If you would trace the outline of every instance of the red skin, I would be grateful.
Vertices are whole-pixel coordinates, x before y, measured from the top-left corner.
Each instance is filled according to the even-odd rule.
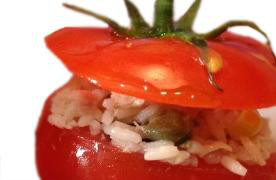
[[[161,103],[196,108],[253,109],[272,106],[276,104],[276,69],[270,63],[276,61],[268,47],[252,39],[229,33],[224,34],[215,40],[208,42],[209,48],[216,51],[222,56],[224,63],[222,70],[215,75],[215,79],[224,89],[223,93],[216,90],[209,84],[204,67],[198,63],[199,53],[197,48],[186,43],[173,39],[126,39],[115,36],[110,29],[80,28],[65,28],[54,33],[46,38],[47,45],[63,62],[74,74],[97,82],[98,85],[105,89],[134,96]],[[38,171],[42,180],[151,180],[155,179],[162,180],[247,180],[276,180],[276,155],[273,155],[265,167],[255,166],[245,166],[248,170],[246,177],[240,177],[230,172],[220,165],[208,165],[200,160],[199,167],[173,166],[166,163],[144,161],[142,154],[134,153],[124,153],[112,146],[109,139],[103,135],[91,136],[87,128],[76,128],[72,130],[59,129],[49,124],[47,120],[50,110],[50,97],[47,101],[36,133],[36,155]],[[167,95],[161,94],[166,91]]]
[[[166,163],[144,161],[142,154],[134,153],[124,153],[111,145],[109,139],[103,135],[93,136],[90,135],[88,128],[76,128],[72,130],[59,129],[49,124],[47,120],[51,104],[49,98],[45,105],[36,134],[36,156],[38,172],[42,180],[155,180],[153,179],[164,180],[221,180],[275,180],[276,176],[276,155],[272,156],[265,167],[255,166],[245,166],[248,170],[246,177],[240,177],[230,172],[220,165],[208,165],[200,160],[199,167],[174,166]],[[84,149],[84,154],[80,153]]]
[[[250,38],[240,36],[229,33],[223,34],[220,38],[208,42],[209,48],[219,53],[223,57],[224,64],[220,72],[215,74],[215,79],[224,90],[224,93],[220,92],[210,85],[205,69],[199,62],[199,51],[196,47],[181,41],[174,39],[129,39],[116,37],[109,29],[81,28],[64,28],[52,34],[46,38],[46,42],[49,49],[55,53],[72,72],[77,75],[92,80],[105,89],[126,94],[161,103],[170,104],[187,107],[194,107],[230,109],[253,109],[272,106],[276,104],[276,67],[268,64],[275,61],[270,49],[265,45]]]

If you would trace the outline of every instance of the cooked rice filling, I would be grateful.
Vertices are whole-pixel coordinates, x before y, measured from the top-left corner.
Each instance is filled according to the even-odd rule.
[[[272,139],[270,130],[268,126],[268,121],[264,120],[256,110],[219,110],[192,108],[185,108],[153,103],[145,100],[104,90],[96,86],[85,80],[74,77],[65,87],[54,96],[52,100],[51,113],[48,119],[49,123],[59,128],[71,129],[78,127],[89,127],[92,136],[103,133],[110,137],[112,145],[127,153],[138,152],[143,154],[146,161],[160,161],[175,165],[194,166],[198,166],[198,159],[201,158],[209,164],[221,164],[230,171],[234,173],[242,176],[246,175],[247,169],[241,164],[254,164],[262,166],[266,165],[266,161],[270,158],[271,154],[276,152],[276,144]]]

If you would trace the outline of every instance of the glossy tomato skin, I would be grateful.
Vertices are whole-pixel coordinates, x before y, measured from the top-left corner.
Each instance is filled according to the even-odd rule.
[[[112,146],[108,138],[103,135],[91,136],[89,132],[88,128],[76,128],[72,130],[60,129],[53,126],[48,123],[47,119],[50,112],[51,100],[51,96],[46,102],[36,133],[36,159],[38,172],[42,180],[155,180],[153,179],[164,180],[221,180],[275,180],[276,176],[276,155],[273,156],[264,167],[248,166],[248,173],[246,177],[242,177],[235,175],[219,165],[208,165],[203,162],[199,162],[199,167],[172,166],[166,163],[144,161],[142,154],[134,153],[124,153]]]
[[[275,66],[271,65],[275,60],[270,49],[265,45],[250,38],[244,37],[230,33],[225,33],[220,37],[208,42],[209,49],[213,50],[220,54],[223,60],[223,66],[221,70],[215,74],[215,78],[219,85],[223,88],[224,92],[217,91],[209,82],[206,70],[200,62],[200,56],[199,49],[192,45],[176,39],[158,39],[154,38],[142,39],[124,38],[115,36],[111,29],[79,28],[64,28],[52,34],[46,38],[46,43],[50,50],[59,57],[68,68],[75,74],[90,80],[105,89],[138,97],[160,103],[177,105],[187,107],[193,107],[229,109],[253,109],[272,106],[276,104],[276,70]]]

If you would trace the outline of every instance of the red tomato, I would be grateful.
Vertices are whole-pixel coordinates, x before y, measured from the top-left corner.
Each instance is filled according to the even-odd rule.
[[[179,40],[173,39],[133,39],[121,38],[114,35],[110,29],[80,28],[65,28],[52,34],[45,39],[48,46],[63,62],[74,74],[87,78],[105,89],[130,95],[161,103],[170,104],[187,107],[195,107],[233,109],[252,109],[276,105],[276,68],[269,63],[275,60],[270,49],[266,46],[252,39],[229,33],[224,34],[216,40],[210,41],[208,43],[209,48],[219,53],[223,59],[223,65],[222,70],[215,74],[215,78],[218,83],[224,90],[224,92],[220,92],[210,85],[206,71],[199,61],[200,56],[199,51],[196,47]]]
[[[220,165],[208,165],[203,162],[199,162],[199,167],[195,168],[196,167],[175,166],[160,162],[153,162],[145,161],[142,154],[134,153],[124,153],[112,146],[109,139],[105,135],[92,136],[87,128],[76,128],[72,130],[59,129],[49,124],[47,120],[50,110],[50,99],[48,99],[44,108],[36,134],[36,157],[38,172],[42,180],[156,180],[154,179],[163,180],[212,180],[275,180],[276,174],[276,155],[272,156],[267,165],[262,167],[258,166],[247,166],[248,172],[247,177],[240,177],[230,172]]]

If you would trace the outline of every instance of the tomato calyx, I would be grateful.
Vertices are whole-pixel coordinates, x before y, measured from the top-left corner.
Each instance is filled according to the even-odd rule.
[[[131,23],[131,27],[127,28],[123,27],[113,20],[107,17],[98,14],[86,9],[73,5],[65,3],[63,5],[67,8],[93,17],[109,25],[114,31],[116,35],[124,37],[133,38],[175,38],[191,44],[198,48],[201,53],[200,64],[204,66],[209,79],[210,84],[218,90],[218,91],[223,92],[223,88],[217,83],[214,77],[214,72],[209,68],[208,59],[213,57],[208,57],[209,52],[208,45],[207,41],[217,38],[229,29],[229,28],[239,26],[243,26],[251,28],[255,30],[261,34],[266,38],[268,47],[271,49],[271,52],[275,60],[274,65],[276,65],[276,59],[275,55],[272,50],[270,40],[268,36],[258,25],[253,22],[249,21],[244,21],[240,20],[236,21],[230,21],[225,23],[211,31],[206,33],[201,34],[197,33],[193,30],[193,26],[201,4],[201,0],[195,0],[194,2],[187,11],[178,21],[174,22],[173,15],[174,15],[173,6],[174,0],[156,0],[155,5],[154,22],[152,27],[146,22],[136,6],[132,2],[128,0],[124,0]]]

